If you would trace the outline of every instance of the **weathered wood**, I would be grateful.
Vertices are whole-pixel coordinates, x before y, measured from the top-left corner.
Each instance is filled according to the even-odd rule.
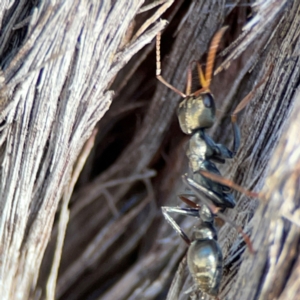
[[[99,299],[154,299],[159,295],[163,297],[172,276],[172,269],[177,266],[187,248],[165,221],[161,219],[161,213],[152,206],[141,210],[132,220],[132,225],[124,228],[124,222],[128,222],[128,213],[123,213],[114,219],[105,201],[113,201],[119,211],[130,198],[126,193],[142,201],[148,201],[144,194],[136,194],[131,178],[140,179],[147,185],[145,170],[153,165],[164,140],[168,139],[170,147],[164,168],[152,182],[158,206],[164,203],[179,203],[175,196],[178,190],[183,189],[180,177],[185,168],[182,138],[172,142],[171,135],[175,139],[179,132],[173,129],[168,133],[179,100],[178,96],[159,83],[142,123],[134,133],[133,138],[113,165],[90,183],[82,186],[74,196],[74,203],[58,285],[57,295],[64,299],[77,299],[88,294],[93,285],[99,284],[106,292],[99,291]],[[223,114],[228,114],[267,72],[272,64],[273,68],[265,85],[259,90],[251,103],[239,119],[242,129],[242,144],[237,158],[222,172],[237,183],[251,189],[260,190],[264,183],[267,165],[277,143],[285,121],[291,110],[293,95],[299,76],[297,65],[297,55],[292,60],[285,57],[293,51],[297,53],[297,27],[290,32],[290,23],[297,14],[298,2],[269,1],[255,7],[256,20],[248,29],[231,53],[239,53],[240,57],[231,62],[231,67],[219,76],[215,77],[212,88]],[[168,59],[162,62],[163,75],[170,83],[182,90],[184,89],[186,69],[189,62],[195,59],[199,59],[206,50],[210,40],[216,30],[223,25],[226,14],[230,14],[227,21],[234,27],[238,24],[233,18],[246,17],[245,8],[237,8],[237,11],[225,10],[225,3],[201,1],[197,1],[185,8],[187,17],[181,26],[172,46],[168,45],[170,37],[167,32],[162,35],[162,48],[166,43],[169,51]],[[237,273],[243,258],[241,254],[245,248],[242,239],[238,238],[235,230],[227,224],[220,230],[220,239],[225,259],[225,270],[220,297],[231,299],[251,299],[250,295],[239,297],[234,294],[250,291],[234,283],[242,277],[246,283],[256,282],[256,290],[250,289],[255,294],[259,289],[259,276],[249,278],[246,269],[244,273]],[[169,299],[187,299],[191,296],[186,292],[193,284],[183,260],[169,294]],[[257,203],[237,194],[237,209],[227,212],[236,223],[245,225],[254,213]],[[143,78],[147,78],[150,86],[155,79],[148,75],[141,78],[137,77],[124,88],[114,103],[121,105],[128,102],[144,89]],[[231,129],[226,118],[221,117],[212,132],[215,139],[227,143],[231,142]],[[139,245],[143,250],[134,263],[129,263],[127,258]],[[180,224],[187,229],[195,225],[195,220],[185,219]],[[117,177],[120,185],[105,187],[105,183],[112,185]],[[103,124],[105,129],[113,119],[109,118]],[[78,234],[78,228],[84,228],[86,235]],[[148,196],[152,194],[152,188],[148,186],[146,190]],[[161,222],[156,222],[150,227],[151,222],[159,218]],[[251,224],[244,230],[251,232]],[[201,298],[201,292],[194,296]],[[237,36],[238,29],[232,33]],[[233,40],[229,33],[227,39]],[[114,283],[107,280],[107,275]],[[282,48],[285,44],[290,48]],[[110,289],[106,288],[109,281]],[[286,54],[281,53],[285,49]]]
[[[165,22],[160,22],[149,28],[157,18],[149,18],[147,27],[143,27],[143,33],[121,45],[121,42],[143,2],[139,0],[122,1],[39,1],[37,7],[32,1],[20,1],[1,3],[0,18],[2,22],[0,45],[1,66],[3,71],[1,85],[1,216],[0,228],[1,246],[0,277],[1,279],[0,290],[1,299],[32,299],[44,253],[49,240],[56,211],[60,199],[64,196],[65,209],[70,198],[78,170],[74,168],[78,157],[86,141],[90,138],[97,123],[108,109],[112,100],[113,92],[108,90],[112,81],[119,71],[137,51],[154,39],[155,34],[164,28]],[[48,289],[48,300],[55,294]]]
[[[218,57],[217,66],[223,60],[227,69],[214,77],[212,89],[221,113],[211,133],[216,140],[230,145],[232,137],[228,116],[240,100],[272,69],[265,84],[261,87],[238,120],[242,130],[242,145],[237,157],[222,168],[224,176],[247,188],[263,192],[262,200],[255,200],[236,194],[238,206],[227,214],[250,234],[257,252],[251,256],[235,230],[226,224],[220,229],[219,238],[225,260],[220,299],[299,299],[297,275],[299,228],[286,219],[297,222],[298,152],[296,141],[298,107],[287,125],[294,103],[299,104],[294,92],[299,85],[299,1],[262,1],[252,8],[237,5],[236,1],[174,1],[157,1],[163,3],[139,15],[131,22],[143,1],[110,1],[69,1],[51,6],[43,1],[34,11],[25,0],[5,15],[1,6],[0,17],[4,20],[0,48],[0,56],[5,79],[1,84],[2,113],[1,118],[1,295],[5,299],[47,298],[70,299],[177,299],[202,298],[201,292],[185,293],[194,286],[185,261],[186,246],[161,216],[160,205],[179,205],[176,194],[184,188],[180,177],[187,169],[184,147],[186,138],[179,132],[175,112],[180,97],[155,80],[154,42],[145,48],[120,72],[121,67],[165,25],[159,22],[133,41],[129,31],[135,35],[148,19],[151,23],[170,5],[165,17],[170,23],[162,37],[162,74],[167,81],[184,91],[186,69],[190,61],[199,60],[206,51],[212,36],[224,24],[230,25],[223,44],[228,45],[240,36],[225,58]],[[82,163],[76,158],[84,159],[93,140],[88,141],[97,122],[109,107],[112,95],[108,90],[114,79],[112,88],[118,92],[108,112],[99,123],[95,146],[79,181],[68,210],[69,198]],[[197,222],[193,219],[178,220],[188,234]],[[55,212],[62,197],[61,221],[52,228]],[[69,218],[69,223],[62,257],[61,246]],[[121,138],[122,151],[115,154],[119,144],[113,142]],[[273,161],[267,177],[268,164],[272,156]],[[56,286],[57,269],[61,257],[61,262]],[[177,272],[168,294],[168,290],[177,268]],[[284,137],[275,152],[280,136]],[[246,20],[250,10],[253,18]],[[51,232],[52,237],[44,256]],[[241,35],[241,27],[245,25],[245,30]]]

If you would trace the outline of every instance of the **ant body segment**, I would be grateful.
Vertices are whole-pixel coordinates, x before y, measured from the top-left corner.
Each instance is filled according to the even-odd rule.
[[[237,115],[249,102],[254,92],[262,83],[258,84],[240,103],[231,115],[233,130],[233,150],[229,150],[225,145],[217,143],[205,133],[207,129],[213,126],[215,119],[215,105],[214,98],[210,90],[214,61],[219,43],[227,27],[223,27],[214,35],[209,49],[205,73],[202,70],[201,66],[197,61],[197,66],[200,82],[202,88],[192,93],[192,71],[189,65],[187,76],[186,93],[181,92],[170,84],[161,76],[160,45],[161,35],[157,35],[156,60],[156,75],[158,80],[178,94],[183,98],[178,107],[177,114],[181,130],[190,137],[186,153],[189,160],[189,166],[192,174],[190,178],[184,178],[185,183],[192,189],[192,194],[183,194],[178,197],[192,208],[168,207],[162,207],[162,212],[166,220],[188,245],[187,260],[189,270],[196,284],[201,291],[213,296],[218,296],[223,270],[223,255],[217,240],[217,231],[214,224],[216,213],[235,206],[236,202],[228,186],[204,176],[203,173],[208,172],[218,176],[222,176],[214,163],[225,163],[225,159],[232,159],[236,154],[240,145],[240,132],[237,122]],[[171,212],[200,219],[200,225],[194,229],[192,241],[170,215]],[[197,204],[189,198],[197,199],[201,196],[202,205]]]

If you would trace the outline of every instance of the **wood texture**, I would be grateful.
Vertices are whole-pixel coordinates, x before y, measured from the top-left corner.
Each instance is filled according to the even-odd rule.
[[[134,1],[115,2],[106,1],[40,1],[36,7],[34,2],[22,1],[2,3],[0,12],[2,21],[1,36],[1,62],[3,71],[1,93],[1,222],[0,226],[1,246],[1,259],[0,266],[1,280],[0,291],[1,299],[26,299],[34,297],[32,293],[35,288],[43,255],[49,240],[56,211],[60,199],[72,191],[76,160],[85,143],[91,136],[94,128],[99,120],[109,108],[113,95],[108,89],[116,74],[134,54],[153,39],[156,33],[165,26],[162,22],[147,30],[141,35],[121,46],[121,41],[143,1]]]
[[[0,295],[7,299],[207,299],[194,285],[185,261],[186,246],[161,216],[161,205],[182,205],[175,196],[184,189],[181,177],[187,170],[184,146],[188,138],[180,132],[175,114],[180,97],[156,80],[154,42],[144,48],[165,25],[164,21],[157,21],[161,13],[170,22],[162,36],[162,76],[181,91],[185,89],[187,65],[195,59],[202,62],[212,36],[222,25],[230,25],[220,48],[225,50],[217,58],[218,73],[213,79],[212,88],[218,107],[218,120],[210,132],[215,140],[231,146],[232,138],[229,114],[263,77],[268,78],[238,119],[242,132],[242,143],[236,159],[223,165],[221,174],[246,188],[261,192],[260,201],[236,193],[237,207],[227,212],[230,219],[241,225],[251,237],[256,254],[250,255],[243,240],[229,224],[224,224],[218,234],[224,257],[224,272],[219,299],[299,299],[299,278],[298,273],[299,223],[298,206],[299,166],[297,136],[299,108],[300,1],[259,1],[253,7],[241,5],[236,1],[157,1],[153,9],[150,5],[155,1],[77,1],[53,2],[41,1],[37,7],[24,1],[13,4],[4,2],[0,7],[2,26],[0,41],[1,85],[1,257],[0,264],[1,276]],[[197,223],[195,219],[177,219],[188,235]],[[137,14],[143,3],[146,10]],[[198,88],[195,80],[192,88]]]

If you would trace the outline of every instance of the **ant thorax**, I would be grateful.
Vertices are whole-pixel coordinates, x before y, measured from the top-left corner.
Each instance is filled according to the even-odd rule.
[[[184,133],[188,134],[192,134],[196,130],[203,128],[210,128],[214,124],[215,118],[215,105],[214,100],[212,94],[208,93],[204,93],[197,96],[193,95],[186,97],[179,105],[177,112],[178,117],[181,129]]]
[[[186,152],[189,162],[189,166],[192,173],[192,178],[202,186],[211,191],[217,197],[212,201],[217,205],[222,206],[224,201],[228,207],[233,207],[235,203],[233,196],[229,193],[230,189],[227,187],[202,175],[200,171],[206,171],[216,175],[221,176],[220,172],[216,166],[213,161],[216,161],[220,163],[226,161],[219,158],[226,156],[222,154],[225,154],[230,152],[224,145],[216,144],[210,137],[206,135],[204,129],[201,129],[195,132],[194,132],[190,139],[188,144],[188,148]]]
[[[214,155],[214,150],[206,141],[205,137],[205,133],[203,129],[200,129],[194,133],[190,139],[188,144],[188,148],[186,152],[186,154],[189,160],[191,171],[195,172],[199,171],[204,160],[209,159]]]

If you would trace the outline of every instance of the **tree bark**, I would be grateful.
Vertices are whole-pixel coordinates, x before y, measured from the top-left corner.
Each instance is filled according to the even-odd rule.
[[[5,299],[194,299],[210,298],[197,289],[191,292],[194,283],[188,271],[185,258],[186,246],[162,217],[160,209],[162,205],[181,205],[175,196],[185,189],[180,176],[188,170],[184,147],[188,138],[180,132],[175,115],[180,97],[156,80],[154,42],[147,46],[129,61],[136,52],[149,43],[166,24],[162,21],[153,24],[163,12],[170,24],[162,35],[162,76],[181,91],[185,88],[187,67],[191,61],[200,59],[207,51],[211,38],[221,26],[230,25],[219,48],[231,45],[217,56],[218,75],[214,76],[211,88],[219,109],[218,121],[209,133],[216,141],[230,145],[232,136],[228,115],[263,77],[267,80],[254,94],[251,102],[239,117],[242,139],[240,150],[234,160],[220,167],[223,175],[241,186],[260,193],[259,201],[236,192],[237,207],[227,212],[228,218],[240,225],[251,238],[256,253],[251,255],[236,230],[226,223],[220,228],[219,241],[224,255],[224,271],[219,299],[299,299],[299,280],[297,275],[299,237],[298,194],[298,159],[297,135],[300,72],[299,68],[300,28],[299,21],[300,1],[262,1],[253,6],[239,6],[237,1],[157,1],[155,7],[148,6],[137,15],[143,1],[67,1],[60,3],[41,1],[38,6],[20,1],[13,4],[4,3],[0,12],[1,25],[0,60],[3,71],[1,84],[1,259],[0,264],[1,276],[0,295]],[[176,219],[189,236],[197,222],[194,218]],[[295,112],[290,114],[295,103]]]
[[[62,224],[67,222],[67,207],[81,164],[80,160],[75,164],[84,145],[90,139],[80,157],[84,160],[91,147],[93,137],[92,133],[97,123],[108,109],[114,93],[108,89],[112,81],[119,71],[134,54],[153,39],[157,32],[163,29],[164,22],[148,28],[156,19],[150,19],[132,39],[122,41],[143,1],[129,0],[116,3],[109,1],[40,1],[36,3],[28,1],[3,2],[1,6],[0,17],[2,26],[1,31],[1,64],[3,71],[1,78],[1,219],[0,227],[1,249],[0,273],[1,277],[0,294],[2,299],[28,299],[33,297],[43,256],[51,234],[54,219],[60,198],[64,200],[65,214]],[[53,298],[55,286],[49,280],[46,298]]]

